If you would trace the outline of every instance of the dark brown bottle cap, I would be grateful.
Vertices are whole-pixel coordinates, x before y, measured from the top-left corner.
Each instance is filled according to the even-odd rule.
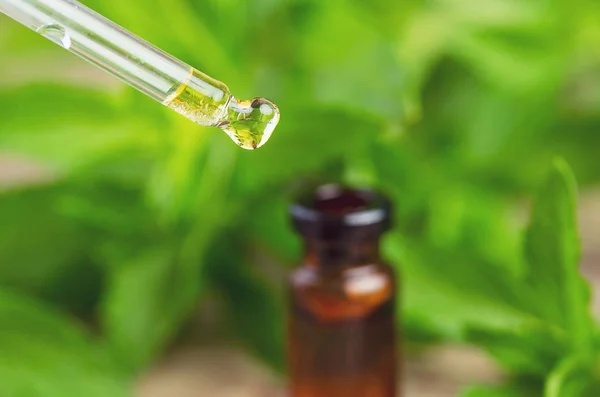
[[[375,191],[367,189],[357,189],[334,184],[328,184],[309,191],[302,195],[291,205],[290,210],[294,226],[304,237],[326,240],[334,240],[355,241],[376,238],[382,233],[391,227],[391,203],[386,197]]]

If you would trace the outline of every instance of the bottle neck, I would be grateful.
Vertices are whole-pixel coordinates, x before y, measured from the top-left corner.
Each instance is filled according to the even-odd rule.
[[[315,239],[305,239],[305,261],[308,265],[318,267],[345,266],[358,266],[378,262],[380,258],[379,251],[379,240],[373,240],[352,242],[342,241],[327,241]]]

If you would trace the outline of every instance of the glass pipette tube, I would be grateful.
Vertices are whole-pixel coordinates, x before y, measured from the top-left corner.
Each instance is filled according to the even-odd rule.
[[[206,75],[154,46],[78,2],[73,0],[0,0],[0,11],[73,53],[200,125],[220,127],[241,147],[250,150],[260,147],[268,140],[279,120],[279,110],[273,103],[263,98],[255,98],[251,100],[237,100],[225,84]]]

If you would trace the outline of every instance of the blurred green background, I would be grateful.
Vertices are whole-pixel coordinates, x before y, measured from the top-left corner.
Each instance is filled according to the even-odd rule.
[[[374,0],[367,2],[344,0],[85,0],[85,4],[175,56],[227,84],[238,99],[264,95],[279,105],[283,118],[269,143],[254,153],[240,150],[219,130],[200,127],[101,72],[5,16],[0,17],[0,172],[28,171],[0,188],[0,396],[130,396],[134,379],[161,358],[185,330],[193,315],[210,300],[225,319],[226,338],[239,341],[277,373],[283,370],[284,273],[301,256],[298,241],[289,228],[285,209],[292,193],[301,183],[335,180],[381,188],[391,196],[397,208],[396,230],[385,239],[385,254],[403,274],[402,316],[407,349],[415,355],[430,345],[448,342],[469,344],[488,352],[507,375],[500,386],[472,386],[461,394],[470,397],[596,396],[598,332],[588,309],[589,295],[578,274],[578,246],[574,213],[574,183],[568,163],[583,190],[600,182],[600,3],[596,0]],[[538,193],[529,223],[529,201]]]

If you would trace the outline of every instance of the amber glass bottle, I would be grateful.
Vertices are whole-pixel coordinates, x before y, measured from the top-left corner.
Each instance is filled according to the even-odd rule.
[[[291,397],[396,397],[397,384],[395,312],[395,280],[393,270],[381,261],[379,253],[379,237],[390,225],[390,204],[383,196],[372,191],[352,189],[334,185],[325,185],[301,198],[290,207],[295,228],[303,238],[305,245],[304,262],[290,276],[291,311],[289,321],[288,350]]]

